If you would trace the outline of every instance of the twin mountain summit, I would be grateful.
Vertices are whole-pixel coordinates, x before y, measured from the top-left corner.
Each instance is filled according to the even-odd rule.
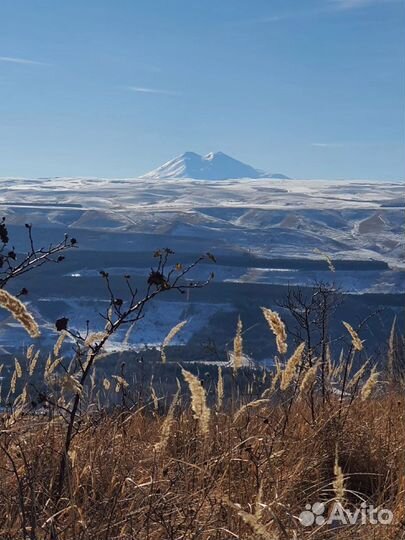
[[[165,179],[185,178],[207,180],[216,180],[239,179],[245,178],[250,179],[268,178],[279,179],[288,179],[288,177],[280,173],[271,173],[255,168],[236,159],[222,152],[212,152],[204,156],[193,152],[186,152],[181,155],[165,163],[141,177],[146,179],[150,178]]]

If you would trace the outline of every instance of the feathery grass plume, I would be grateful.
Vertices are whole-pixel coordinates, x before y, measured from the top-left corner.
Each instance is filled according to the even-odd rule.
[[[135,320],[136,321],[132,322],[125,334],[122,344],[123,347],[126,348],[129,342],[129,339],[133,330],[135,326],[137,321]]]
[[[242,335],[243,325],[240,316],[238,317],[236,334],[233,341],[233,346],[232,367],[235,372],[243,366],[243,340]]]
[[[341,468],[338,462],[338,453],[336,449],[334,468],[334,480],[332,484],[336,500],[342,502],[344,501],[345,491],[345,479]]]
[[[21,365],[17,359],[16,357],[15,360],[15,370],[17,378],[21,378],[22,376],[22,369]]]
[[[363,364],[353,376],[349,382],[346,389],[350,390],[356,388],[357,385],[364,375],[365,371],[369,364],[369,360],[363,363]]]
[[[52,359],[50,352],[49,354],[46,361],[44,371],[44,379],[46,379],[48,375],[48,372],[50,365],[51,367]]]
[[[56,341],[53,349],[53,353],[54,357],[58,357],[64,341],[68,334],[67,333],[65,330],[62,330],[59,335],[57,341]]]
[[[61,358],[58,358],[53,361],[54,362],[49,363],[49,364],[46,371],[46,377],[49,377],[61,363]]]
[[[261,308],[265,319],[276,338],[277,349],[280,354],[285,354],[287,351],[287,336],[285,326],[278,313],[268,308],[263,307]]]
[[[207,435],[209,430],[210,410],[207,405],[206,400],[206,392],[200,381],[196,376],[182,368],[182,375],[189,387],[191,395],[191,406],[194,413],[194,417],[198,420],[200,430],[203,435]]]
[[[35,354],[30,361],[28,368],[29,374],[31,376],[32,376],[34,372],[40,355],[40,351],[38,350]]]
[[[233,502],[228,501],[228,505],[234,509],[245,524],[249,526],[251,530],[255,535],[255,539],[268,540],[276,540],[277,537],[270,533],[256,515],[247,512],[241,509],[239,504],[231,503]]]
[[[40,332],[39,327],[32,314],[28,310],[24,304],[17,298],[6,291],[0,288],[0,307],[2,307],[9,311],[16,320],[22,325],[29,335],[33,338],[37,338],[40,336]]]
[[[109,390],[111,386],[111,382],[106,378],[104,378],[103,381],[103,386],[106,391],[108,391]]]
[[[261,398],[254,401],[250,402],[249,402],[243,406],[235,413],[234,417],[233,422],[236,422],[241,415],[249,409],[259,407],[265,403],[268,403],[270,400],[267,398]]]
[[[345,368],[344,356],[344,352],[343,347],[340,352],[338,361],[334,366],[331,374],[331,378],[335,380],[339,380],[342,375]]]
[[[284,391],[289,387],[295,376],[296,370],[299,365],[301,361],[305,346],[305,342],[302,342],[296,349],[293,354],[287,362],[281,376],[281,380],[280,389]]]
[[[33,355],[34,350],[34,346],[33,344],[29,346],[26,352],[26,359],[30,361]]]
[[[331,272],[335,272],[336,270],[336,269],[330,256],[326,253],[317,248],[316,247],[313,251],[316,253],[320,254],[326,261],[328,265],[328,267]]]
[[[360,338],[356,331],[354,330],[350,324],[344,321],[342,321],[342,323],[345,327],[349,333],[352,339],[352,344],[355,350],[360,352],[363,348],[363,342]]]
[[[129,385],[127,381],[122,377],[117,375],[114,375],[111,377],[117,381],[116,385],[115,390],[116,393],[120,392],[121,389],[129,387]]]
[[[224,382],[223,378],[222,367],[218,366],[218,380],[216,390],[216,406],[218,412],[222,407],[224,395]]]
[[[318,368],[319,366],[319,362],[316,362],[308,369],[304,375],[300,385],[300,394],[305,394],[309,392],[312,388],[316,380]]]
[[[332,374],[333,370],[333,361],[331,352],[330,343],[328,342],[325,347],[325,355],[326,361],[325,370],[326,376],[330,376]]]
[[[15,393],[16,389],[17,377],[17,373],[15,369],[13,372],[13,374],[10,383],[10,393],[13,394]]]
[[[151,393],[151,397],[154,405],[154,410],[157,411],[158,411],[159,407],[159,400],[155,390],[151,381],[150,389]]]
[[[79,394],[81,397],[83,394],[83,387],[79,381],[73,376],[67,373],[63,375],[64,376],[60,379],[60,383],[62,391],[73,392],[71,393]]]
[[[164,339],[164,340],[161,347],[161,359],[162,363],[166,363],[167,359],[165,352],[165,348],[169,345],[174,338],[182,329],[188,322],[188,320],[184,320],[176,325],[172,328]]]
[[[28,398],[28,392],[27,385],[24,385],[23,392],[22,390],[21,397],[21,404],[23,405],[27,402]]]
[[[160,440],[156,443],[154,447],[156,452],[162,452],[166,449],[169,439],[170,435],[173,430],[174,422],[174,413],[178,400],[180,393],[181,388],[178,388],[174,396],[168,411],[162,424],[160,431]]]
[[[387,357],[388,372],[391,379],[392,381],[394,378],[395,352],[395,342],[396,320],[396,314],[395,316],[392,325],[389,338],[388,345],[388,359]]]
[[[88,335],[85,341],[85,345],[89,347],[93,345],[98,342],[99,343],[104,340],[107,336],[106,332],[95,332]]]
[[[361,390],[361,394],[360,394],[362,401],[367,400],[370,396],[378,381],[379,375],[380,374],[376,371],[376,367],[374,366],[367,381],[365,383]]]

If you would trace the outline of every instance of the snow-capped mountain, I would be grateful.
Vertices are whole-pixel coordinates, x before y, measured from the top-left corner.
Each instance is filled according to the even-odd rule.
[[[277,178],[284,179],[289,178],[281,174],[270,174],[246,164],[227,155],[221,152],[212,152],[204,156],[198,154],[193,152],[186,152],[141,177],[143,178],[156,178],[160,179],[177,178],[186,178],[208,180],[218,180],[248,178],[254,179],[263,178]]]

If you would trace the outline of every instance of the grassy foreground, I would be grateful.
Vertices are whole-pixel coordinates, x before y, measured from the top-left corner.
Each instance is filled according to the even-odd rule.
[[[57,495],[59,464],[64,446],[66,426],[62,416],[25,415],[19,410],[3,415],[0,452],[1,481],[0,488],[0,539],[157,539],[294,539],[399,539],[404,537],[405,447],[404,397],[389,389],[371,399],[364,387],[342,399],[331,391],[323,399],[310,384],[290,385],[283,393],[272,380],[264,397],[244,405],[223,407],[219,388],[219,402],[210,408],[206,405],[204,389],[190,373],[183,372],[192,393],[191,410],[187,397],[178,392],[167,412],[161,415],[145,407],[111,412],[89,411],[81,415],[70,449],[63,492]],[[340,527],[329,525],[304,527],[298,518],[307,503],[324,502],[327,508],[338,499],[348,508],[358,507],[362,501],[393,511],[394,519],[390,525],[359,524]]]

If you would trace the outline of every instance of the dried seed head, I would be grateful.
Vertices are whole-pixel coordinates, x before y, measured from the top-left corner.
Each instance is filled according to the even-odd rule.
[[[16,320],[24,327],[27,332],[31,337],[36,338],[40,336],[40,332],[39,327],[33,316],[26,307],[20,300],[3,289],[0,289],[0,306],[4,308],[9,311]]]
[[[361,399],[363,400],[367,400],[370,396],[378,381],[379,375],[378,371],[377,373],[375,366],[372,370],[368,379],[365,383],[361,391]]]
[[[224,383],[222,369],[219,365],[218,370],[218,379],[216,391],[216,396],[217,400],[216,407],[218,411],[222,408],[223,401],[224,395]]]
[[[280,386],[281,390],[285,390],[289,387],[295,376],[296,370],[299,365],[301,361],[305,346],[305,341],[298,346],[293,354],[288,361],[282,373],[281,378],[281,382]]]
[[[186,370],[182,369],[182,374],[189,387],[191,395],[191,406],[195,417],[199,423],[200,430],[203,435],[207,435],[209,430],[210,410],[206,403],[206,394],[200,380],[194,375]]]
[[[21,365],[17,359],[15,357],[15,370],[17,378],[21,378],[22,376],[22,370]]]
[[[341,468],[338,462],[338,453],[336,449],[334,469],[334,475],[333,488],[336,500],[343,502],[345,494],[345,481],[343,473]]]
[[[305,394],[309,392],[312,388],[316,380],[319,363],[317,362],[311,367],[307,370],[301,382],[300,387],[300,392],[301,394]]]
[[[38,350],[31,360],[29,364],[29,375],[32,376],[34,372],[40,355],[40,351]]]
[[[235,372],[243,366],[243,342],[242,333],[243,327],[242,322],[240,317],[238,317],[236,334],[234,338],[233,345],[232,366]]]
[[[182,329],[188,322],[188,320],[184,320],[172,328],[165,338],[162,344],[161,351],[161,359],[162,363],[166,363],[167,358],[165,353],[165,349],[171,342],[174,338]]]
[[[262,307],[262,311],[265,318],[270,328],[276,337],[277,348],[280,354],[285,354],[287,351],[287,336],[285,326],[278,313],[268,308]]]
[[[66,331],[64,330],[62,330],[54,346],[53,353],[54,357],[58,357],[64,341],[67,335],[68,335]]]
[[[356,351],[361,351],[363,348],[363,342],[360,338],[357,333],[352,327],[349,323],[342,321],[343,324],[349,333],[352,339],[352,344],[353,346]]]

